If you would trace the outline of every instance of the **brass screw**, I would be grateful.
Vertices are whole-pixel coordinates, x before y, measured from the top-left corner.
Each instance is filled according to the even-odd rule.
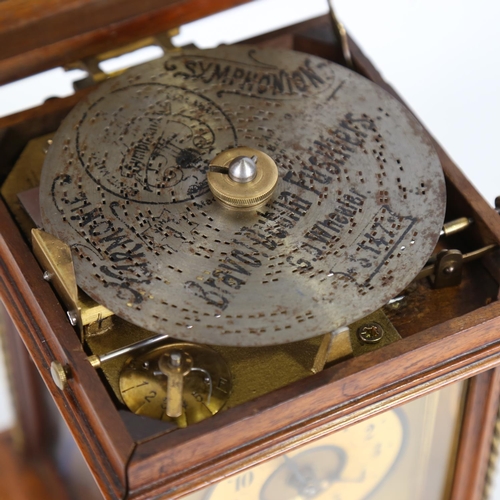
[[[357,333],[359,338],[363,343],[370,344],[375,344],[379,342],[383,338],[384,334],[384,330],[380,324],[374,322],[370,322],[365,324],[358,328]]]
[[[64,366],[58,361],[52,361],[50,368],[52,378],[57,387],[61,390],[63,390],[66,388],[68,379],[69,372],[68,368]]]

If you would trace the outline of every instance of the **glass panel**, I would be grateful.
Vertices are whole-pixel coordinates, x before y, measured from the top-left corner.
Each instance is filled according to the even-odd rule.
[[[331,434],[220,482],[210,487],[186,497],[185,500],[379,500],[395,499],[402,500],[441,500],[446,497],[453,465],[463,406],[464,383],[456,383],[445,388]]]

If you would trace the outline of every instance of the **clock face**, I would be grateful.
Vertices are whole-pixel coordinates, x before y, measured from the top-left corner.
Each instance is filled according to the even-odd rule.
[[[405,418],[401,411],[392,410],[329,435],[218,483],[207,491],[201,498],[207,500],[360,500],[365,498],[382,482],[393,466],[404,445],[405,437]]]
[[[183,500],[382,500],[396,498],[400,500],[440,500],[447,497],[448,471],[453,461],[454,446],[460,429],[465,384],[460,382],[409,402],[397,409],[392,409],[332,433],[223,480],[207,488],[187,496]]]

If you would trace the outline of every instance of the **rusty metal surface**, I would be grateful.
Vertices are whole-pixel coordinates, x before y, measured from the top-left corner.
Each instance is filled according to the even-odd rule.
[[[435,245],[444,219],[445,187],[439,161],[426,135],[402,105],[374,84],[346,69],[312,56],[286,51],[263,51],[241,46],[202,51],[190,49],[141,66],[105,83],[72,111],[56,135],[43,167],[40,198],[44,229],[72,246],[78,283],[89,295],[123,318],[152,331],[166,333],[176,338],[217,345],[260,345],[286,343],[314,336],[353,322],[377,309],[404,288],[424,265]],[[233,212],[215,202],[205,178],[209,163],[220,151],[239,146],[258,148],[273,158],[279,169],[278,187],[266,206],[253,212]]]

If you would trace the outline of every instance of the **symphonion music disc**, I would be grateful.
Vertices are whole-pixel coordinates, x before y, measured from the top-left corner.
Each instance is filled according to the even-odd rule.
[[[445,184],[439,161],[426,133],[400,102],[366,79],[336,64],[305,54],[240,46],[208,50],[188,49],[132,69],[102,85],[75,108],[64,121],[47,154],[41,181],[41,206],[44,229],[72,246],[78,284],[94,299],[128,321],[155,332],[167,333],[176,338],[210,344],[257,346],[295,341],[328,332],[373,312],[401,291],[421,269],[436,244],[445,209]],[[266,206],[245,211],[228,209],[215,200],[206,180],[210,162],[220,153],[235,147],[251,147],[268,155],[278,167],[278,184]]]

